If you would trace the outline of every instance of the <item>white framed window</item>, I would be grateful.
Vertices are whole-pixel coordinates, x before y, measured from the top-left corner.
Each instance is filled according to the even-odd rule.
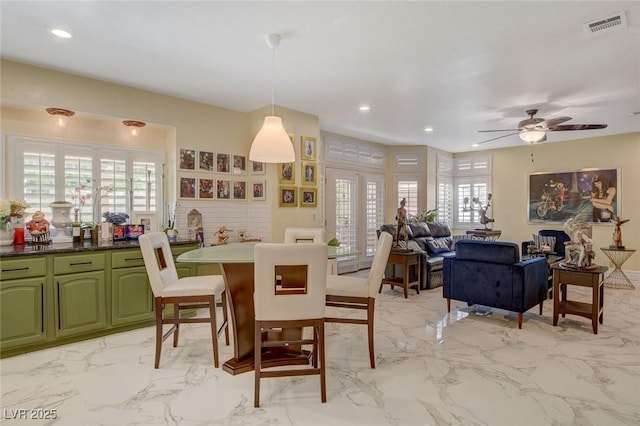
[[[402,199],[406,201],[405,207],[408,217],[416,214],[420,211],[418,197],[418,187],[419,185],[417,180],[408,178],[398,178],[396,182],[397,201],[396,205],[399,206]]]
[[[54,201],[69,201],[79,208],[80,217],[86,222],[101,220],[102,214],[108,211],[116,213],[129,213],[136,211],[157,210],[157,206],[162,205],[161,195],[157,189],[161,187],[162,152],[150,150],[136,150],[125,148],[105,148],[105,146],[83,143],[41,139],[18,136],[11,136],[8,141],[9,155],[10,186],[13,197],[23,199],[35,210],[41,210],[50,217],[51,211],[49,204]],[[99,205],[93,210],[98,187],[110,187],[110,191],[100,191]]]
[[[491,191],[491,185],[492,163],[490,155],[489,156],[473,157],[454,159],[453,176],[453,226],[459,228],[472,228],[480,225],[480,215],[478,210],[479,206],[473,199],[477,199],[483,206],[487,204],[488,195]],[[443,187],[442,192],[448,190]]]

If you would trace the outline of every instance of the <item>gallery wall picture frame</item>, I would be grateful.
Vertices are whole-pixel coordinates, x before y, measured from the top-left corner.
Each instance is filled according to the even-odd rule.
[[[247,182],[243,180],[234,180],[233,183],[233,190],[232,199],[235,200],[245,200],[247,199],[247,195],[246,186]]]
[[[145,233],[156,232],[160,231],[159,227],[158,214],[154,211],[133,211],[131,215],[131,220],[132,224],[138,224],[143,226]]]
[[[266,163],[262,162],[251,161],[251,170],[253,175],[261,175],[266,174]]]
[[[247,173],[247,160],[246,156],[240,155],[235,155],[234,153],[233,158],[233,174],[240,175],[246,175]]]
[[[231,155],[223,153],[216,153],[216,170],[215,168],[216,173],[225,173],[227,174],[231,172]]]
[[[203,199],[214,199],[215,187],[215,180],[210,178],[204,178],[198,177],[198,198]]]
[[[589,168],[585,169],[550,172],[540,172],[528,174],[528,196],[527,215],[528,223],[535,224],[564,223],[567,219],[572,218],[577,221],[594,224],[610,223],[615,220],[619,213],[621,193],[620,188],[620,168]]]
[[[253,180],[251,183],[251,200],[264,201],[266,200],[266,180]]]
[[[216,182],[216,199],[221,200],[231,200],[231,181],[227,179],[217,179]]]
[[[300,207],[317,207],[317,188],[312,188],[300,187],[299,191]]]
[[[195,164],[196,166],[196,150],[188,148],[179,148],[179,170],[188,170],[195,171],[196,169]]]
[[[214,152],[208,151],[204,151],[200,150],[202,151],[198,151],[198,157],[199,161],[198,170],[208,172],[214,172],[215,168],[215,159]]]
[[[295,184],[295,162],[288,163],[278,163],[278,175],[280,184],[286,184],[291,185]]]
[[[302,186],[317,186],[317,163],[304,161],[302,163]]]
[[[196,190],[197,186],[196,177],[184,176],[179,176],[179,197],[186,199],[196,199]]]
[[[298,207],[298,192],[297,187],[293,186],[279,186],[279,207]]]
[[[317,156],[317,139],[313,137],[305,136],[301,136],[301,158],[304,160],[316,160]]]

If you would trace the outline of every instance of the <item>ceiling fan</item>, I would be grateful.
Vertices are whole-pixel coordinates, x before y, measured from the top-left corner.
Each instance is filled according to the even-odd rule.
[[[607,127],[607,124],[570,124],[564,125],[560,124],[572,119],[573,118],[564,116],[552,118],[548,120],[541,118],[533,118],[538,111],[536,108],[525,111],[530,117],[519,122],[517,129],[489,130],[479,130],[479,132],[514,132],[505,135],[482,141],[476,144],[477,145],[492,141],[517,134],[524,141],[528,143],[540,143],[546,141],[546,131],[552,131],[586,130],[595,129],[603,129]]]

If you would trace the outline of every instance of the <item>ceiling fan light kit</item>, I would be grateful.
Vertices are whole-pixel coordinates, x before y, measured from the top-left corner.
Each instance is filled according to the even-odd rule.
[[[513,132],[508,134],[485,140],[473,145],[476,146],[498,139],[518,134],[521,139],[528,143],[540,143],[546,141],[546,131],[565,131],[603,129],[608,126],[605,124],[575,124],[563,125],[561,124],[572,119],[571,117],[563,116],[550,119],[536,118],[534,116],[538,111],[536,108],[525,111],[530,117],[519,122],[517,129],[487,130],[481,130],[478,132]]]

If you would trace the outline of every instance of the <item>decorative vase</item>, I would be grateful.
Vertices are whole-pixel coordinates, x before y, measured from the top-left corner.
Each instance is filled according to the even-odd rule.
[[[12,245],[14,241],[14,236],[15,232],[10,222],[0,222],[0,246]]]
[[[56,228],[60,230],[64,230],[71,225],[73,221],[70,216],[70,212],[73,204],[68,202],[62,203],[52,203],[48,205],[52,209],[53,217],[51,222]]]

